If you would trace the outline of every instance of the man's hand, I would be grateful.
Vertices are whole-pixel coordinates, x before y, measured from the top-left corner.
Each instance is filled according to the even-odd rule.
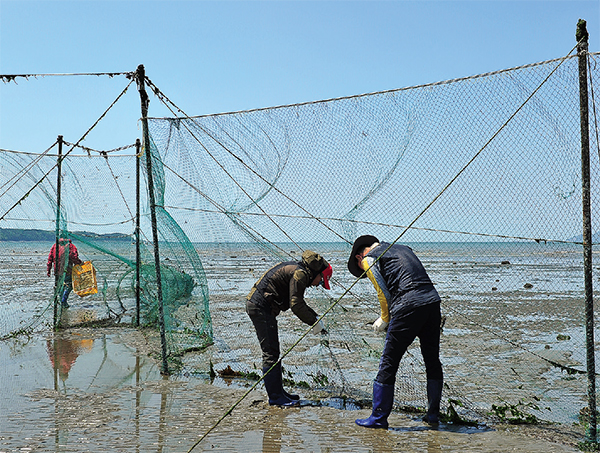
[[[327,332],[323,323],[321,319],[320,321],[311,328],[311,333],[315,334],[327,334]]]
[[[374,331],[379,332],[380,332],[384,331],[387,327],[389,323],[384,321],[383,320],[381,317],[374,322],[372,326]]]

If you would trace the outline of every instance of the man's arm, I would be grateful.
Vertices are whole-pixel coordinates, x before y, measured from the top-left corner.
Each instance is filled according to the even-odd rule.
[[[78,251],[75,245],[71,243],[69,246],[70,259],[71,263],[78,265],[83,264],[83,261],[79,258],[78,253]]]
[[[48,256],[47,265],[47,275],[50,276],[52,267],[54,261],[55,255],[55,243],[51,248],[51,249]]]
[[[300,270],[294,272],[289,284],[290,298],[290,308],[295,315],[306,324],[311,325],[315,323],[318,317],[315,311],[307,305],[304,299],[304,293],[308,285],[310,284],[308,275],[304,272]]]
[[[375,287],[380,305],[381,315],[380,317],[381,323],[378,319],[373,326],[375,330],[380,331],[385,329],[389,323],[390,319],[388,302],[390,295],[387,286],[376,265],[374,265],[375,259],[371,257],[365,257],[362,262],[363,268],[367,269],[367,276],[373,285]]]

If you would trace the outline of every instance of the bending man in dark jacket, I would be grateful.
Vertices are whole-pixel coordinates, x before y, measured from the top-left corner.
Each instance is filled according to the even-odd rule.
[[[427,385],[428,411],[424,419],[428,423],[438,424],[443,381],[443,372],[439,357],[441,316],[440,309],[440,297],[421,262],[409,247],[398,244],[380,243],[375,236],[365,235],[356,239],[348,262],[348,269],[356,277],[368,277],[376,289],[381,308],[381,316],[373,325],[374,331],[383,331],[387,327],[386,338],[378,373],[373,384],[373,411],[369,418],[355,420],[359,426],[388,429],[388,417],[393,406],[394,390],[396,375],[402,357],[415,338],[419,337],[421,350],[426,367]]]
[[[297,404],[299,397],[288,393],[283,389],[281,363],[279,362],[280,350],[276,317],[282,311],[290,309],[300,320],[309,325],[314,325],[312,333],[326,333],[322,321],[315,325],[318,317],[315,311],[307,305],[304,299],[304,292],[307,287],[322,284],[326,289],[330,289],[329,280],[332,274],[332,268],[321,256],[314,252],[308,250],[303,253],[301,262],[283,262],[269,269],[254,285],[247,297],[246,310],[254,325],[262,351],[262,364],[264,376],[264,383],[271,405],[288,406]],[[274,364],[275,366],[271,371],[266,373]]]

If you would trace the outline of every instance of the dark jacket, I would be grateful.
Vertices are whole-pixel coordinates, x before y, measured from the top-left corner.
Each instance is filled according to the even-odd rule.
[[[283,262],[271,268],[256,282],[246,299],[258,306],[270,309],[274,316],[291,308],[292,312],[305,323],[311,325],[315,323],[318,317],[315,311],[307,305],[304,299],[304,292],[318,274],[328,267],[328,263],[316,253],[308,251],[303,254],[302,262]]]
[[[389,248],[390,244],[384,242],[369,251],[366,256],[370,262],[375,262],[371,270],[382,287],[383,292],[388,300],[389,313],[393,315],[403,310],[438,302],[441,300],[422,263],[410,248],[404,245],[396,244]],[[373,261],[380,257],[378,261]]]

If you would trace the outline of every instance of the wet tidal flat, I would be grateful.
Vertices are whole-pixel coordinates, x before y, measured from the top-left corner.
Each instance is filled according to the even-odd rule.
[[[549,425],[525,428],[513,426],[460,426],[445,423],[434,429],[420,421],[418,417],[394,412],[390,418],[390,429],[386,431],[365,429],[355,425],[354,420],[368,416],[370,409],[347,408],[321,401],[304,400],[302,407],[287,409],[268,406],[263,386],[259,385],[240,401],[252,382],[233,383],[220,378],[212,381],[200,376],[161,376],[159,364],[148,356],[148,339],[133,329],[74,329],[18,343],[1,343],[2,385],[0,396],[0,452],[92,452],[107,451],[130,452],[186,452],[210,430],[209,434],[191,451],[254,452],[358,452],[400,451],[431,452],[563,452],[576,451],[581,432]],[[219,419],[237,402],[237,407],[218,424]]]

